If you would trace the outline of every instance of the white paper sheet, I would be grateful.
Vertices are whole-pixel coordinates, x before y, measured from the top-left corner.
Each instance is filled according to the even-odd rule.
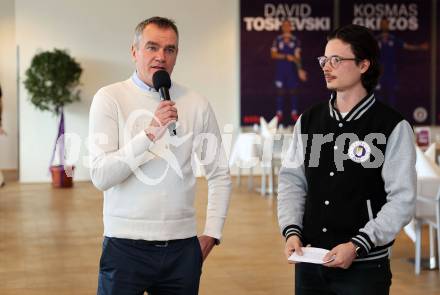
[[[302,247],[303,254],[302,256],[298,255],[295,251],[288,259],[289,261],[296,262],[304,262],[317,264],[321,264],[329,262],[333,260],[334,259],[331,259],[327,261],[323,261],[324,256],[330,251],[325,249],[320,248],[308,247]]]

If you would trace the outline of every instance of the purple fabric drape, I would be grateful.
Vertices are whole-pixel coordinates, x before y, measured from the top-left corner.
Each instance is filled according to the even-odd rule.
[[[65,143],[64,134],[65,130],[64,115],[63,108],[61,108],[60,115],[59,125],[58,129],[58,133],[56,137],[56,140],[54,145],[52,154],[49,167],[52,166],[55,156],[58,143],[59,145],[59,149],[60,165],[64,167],[65,162],[64,155],[64,149]],[[61,141],[60,139],[61,136]]]

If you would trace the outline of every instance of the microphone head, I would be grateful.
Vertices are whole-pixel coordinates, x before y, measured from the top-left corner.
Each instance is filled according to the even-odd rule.
[[[159,91],[160,88],[164,87],[168,89],[171,87],[171,82],[170,77],[167,71],[163,70],[159,70],[154,73],[152,78],[154,89],[155,87],[156,91]]]

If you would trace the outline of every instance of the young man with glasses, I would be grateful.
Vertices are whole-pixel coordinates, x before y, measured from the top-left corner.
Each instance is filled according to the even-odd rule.
[[[375,98],[373,91],[380,75],[379,48],[375,38],[368,29],[355,25],[348,25],[340,28],[330,34],[324,56],[318,58],[328,89],[332,91],[330,100],[315,106],[303,113],[295,126],[292,143],[279,175],[278,217],[281,230],[286,239],[285,253],[287,258],[294,252],[302,256],[302,246],[308,245],[331,250],[322,260],[322,264],[299,263],[295,265],[296,294],[306,295],[313,294],[389,294],[391,275],[389,260],[389,251],[398,232],[410,221],[415,209],[416,180],[414,140],[411,126],[401,115]]]

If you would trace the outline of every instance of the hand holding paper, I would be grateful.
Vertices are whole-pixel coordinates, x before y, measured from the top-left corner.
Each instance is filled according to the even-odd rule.
[[[301,247],[303,255],[298,255],[295,251],[288,259],[289,261],[294,262],[305,262],[309,263],[320,264],[327,263],[333,260],[334,258],[324,261],[324,258],[326,254],[331,251],[324,249],[320,248],[308,247]]]
[[[350,267],[353,261],[356,257],[356,245],[352,242],[348,242],[346,243],[340,244],[334,247],[324,258],[324,260],[331,258],[333,258],[332,261],[325,262],[324,266],[329,267],[333,267],[346,269]]]
[[[300,254],[298,255],[302,255],[302,243],[300,239],[297,235],[292,235],[287,239],[284,252],[285,252],[286,258],[290,264],[295,262],[289,260],[289,257],[295,252]]]

